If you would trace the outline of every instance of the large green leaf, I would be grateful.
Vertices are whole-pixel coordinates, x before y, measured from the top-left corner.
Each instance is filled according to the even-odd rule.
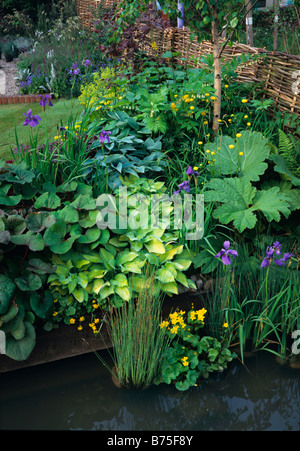
[[[246,178],[231,178],[229,179],[213,179],[210,184],[211,191],[208,191],[205,195],[206,200],[219,202],[222,204],[216,207],[213,216],[218,219],[222,223],[227,224],[233,221],[233,224],[239,232],[243,232],[246,228],[251,229],[255,226],[257,219],[254,211],[261,211],[265,216],[268,221],[279,221],[282,213],[286,218],[290,213],[288,201],[284,193],[281,193],[279,187],[274,187],[267,190],[257,191]]]
[[[30,250],[35,251],[40,251],[44,249],[44,242],[43,238],[40,233],[35,234],[33,231],[28,231],[26,234],[18,235],[11,236],[11,242],[17,245],[23,245],[28,246]]]
[[[217,207],[212,215],[222,223],[227,224],[233,221],[234,226],[241,232],[247,228],[251,229],[255,226],[257,218],[253,212],[249,207],[253,201],[256,193],[256,188],[252,187],[251,183],[245,179],[233,178],[227,179],[213,179],[209,186],[213,190],[205,193],[205,200],[219,202],[223,205]]]
[[[37,290],[42,287],[42,282],[40,277],[36,274],[28,274],[28,275],[16,278],[15,282],[19,289],[23,291],[33,291]]]
[[[5,185],[0,187],[0,205],[9,206],[15,206],[21,201],[22,197],[22,195],[9,195],[9,191],[12,185],[11,184],[7,184]]]
[[[28,230],[35,232],[40,232],[46,228],[47,228],[54,224],[56,220],[54,215],[52,213],[44,211],[40,211],[42,212],[35,212],[29,213],[27,217],[25,219]]]
[[[59,254],[63,254],[70,250],[74,241],[79,237],[76,235],[72,237],[66,238],[67,229],[66,224],[63,220],[59,220],[46,230],[44,237],[45,242],[50,248],[53,252]]]
[[[53,210],[57,209],[61,204],[61,200],[55,193],[48,192],[44,193],[39,197],[38,197],[34,204],[35,209],[46,208],[52,210]]]
[[[237,175],[251,181],[258,181],[260,176],[264,173],[268,166],[265,161],[269,155],[270,149],[268,145],[268,141],[260,132],[253,132],[249,130],[244,130],[241,137],[234,139],[228,136],[223,136],[217,137],[213,143],[207,143],[204,147],[205,151],[210,150],[210,153],[207,154],[209,159],[211,159],[211,152],[216,153],[213,157],[214,162],[213,165],[214,176],[219,177],[222,175]],[[243,155],[238,154],[242,151]],[[234,148],[230,148],[229,146],[234,146]]]
[[[26,360],[29,356],[34,348],[36,340],[35,329],[31,323],[25,321],[25,333],[23,338],[17,341],[13,336],[8,335],[6,341],[6,355],[14,360],[21,361]]]
[[[15,289],[15,285],[13,281],[10,278],[3,274],[0,274],[0,315],[4,315],[7,311],[12,297]]]

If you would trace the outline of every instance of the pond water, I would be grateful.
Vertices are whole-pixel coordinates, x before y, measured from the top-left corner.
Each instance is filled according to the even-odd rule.
[[[246,360],[244,367],[236,358],[224,373],[215,375],[209,379],[185,392],[178,392],[174,386],[165,385],[153,386],[146,390],[120,389],[113,384],[110,373],[93,354],[87,354],[54,362],[0,374],[0,430],[74,430],[127,431],[271,431],[300,431],[300,403],[299,370],[280,367],[271,354],[260,352],[254,357]],[[106,351],[101,351],[102,355],[106,358]]]

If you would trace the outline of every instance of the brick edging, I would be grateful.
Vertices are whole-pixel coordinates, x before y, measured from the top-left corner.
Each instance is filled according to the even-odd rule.
[[[28,95],[8,96],[0,96],[0,105],[15,104],[22,104],[29,103],[40,102],[42,93],[41,95]]]

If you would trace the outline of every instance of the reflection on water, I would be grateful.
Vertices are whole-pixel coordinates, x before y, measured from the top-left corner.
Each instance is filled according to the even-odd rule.
[[[229,367],[225,373],[216,375],[186,392],[179,392],[172,386],[165,385],[155,386],[143,391],[118,389],[112,383],[110,374],[93,354],[86,355],[0,375],[0,429],[29,430],[55,430],[156,431],[253,430],[300,430],[300,405],[299,370],[282,369],[270,354],[259,354],[255,357],[246,361],[246,368],[236,360]]]

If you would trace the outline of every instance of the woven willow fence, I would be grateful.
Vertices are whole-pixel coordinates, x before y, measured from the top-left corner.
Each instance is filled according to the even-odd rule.
[[[238,81],[243,82],[264,82],[262,86],[265,92],[265,97],[274,100],[276,105],[284,112],[295,113],[300,115],[300,56],[295,56],[277,52],[272,52],[238,43],[235,43],[231,46],[226,46],[221,56],[227,61],[243,54],[249,54],[258,56],[255,60],[239,66],[238,73]],[[180,54],[171,60],[181,65],[183,57],[185,60],[185,64],[196,67],[201,67],[200,58],[208,54],[212,54],[212,43],[205,41],[199,44],[196,39],[190,42],[190,30],[184,26],[182,29],[172,27],[161,30],[153,29],[148,40],[144,41],[140,40],[138,35],[135,37],[140,50],[152,57],[160,57],[167,51]],[[93,29],[93,20],[95,16],[93,9],[98,7],[100,3],[104,4],[107,8],[115,9],[117,4],[117,0],[77,0],[78,13],[85,28]]]

